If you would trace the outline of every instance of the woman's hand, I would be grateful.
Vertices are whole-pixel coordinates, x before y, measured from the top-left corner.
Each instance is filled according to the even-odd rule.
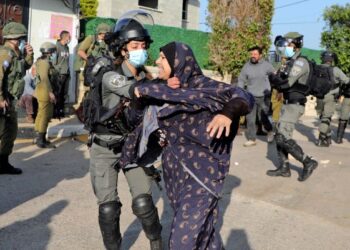
[[[171,77],[173,78],[169,78],[167,81],[167,86],[173,89],[181,88],[180,87],[180,80],[176,77]]]
[[[141,93],[140,95],[139,91],[137,87],[134,88],[134,93],[137,98],[140,98],[141,97]]]
[[[226,116],[221,114],[217,114],[208,125],[206,130],[209,134],[210,132],[210,137],[214,137],[216,133],[216,137],[218,140],[221,136],[224,130],[225,130],[225,136],[228,137],[230,133],[230,128],[232,121],[231,119]]]
[[[54,94],[51,92],[49,92],[49,98],[51,103],[56,103],[56,99]]]

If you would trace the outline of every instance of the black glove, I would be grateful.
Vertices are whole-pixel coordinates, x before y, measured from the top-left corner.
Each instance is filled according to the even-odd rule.
[[[269,74],[269,79],[271,86],[279,91],[281,91],[285,89],[289,88],[288,81],[288,79],[283,79],[277,74]]]

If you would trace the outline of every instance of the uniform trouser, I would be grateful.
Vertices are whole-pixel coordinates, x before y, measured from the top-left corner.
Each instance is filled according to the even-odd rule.
[[[107,202],[114,201],[119,201],[118,190],[117,192],[118,176],[118,172],[113,166],[120,155],[116,155],[113,151],[93,143],[90,150],[90,173],[93,190],[97,199],[97,203],[100,205]],[[134,198],[141,194],[151,194],[152,177],[147,176],[142,168],[133,168],[126,172],[125,175],[128,182],[131,193],[133,198]],[[105,135],[105,139],[113,139],[110,137]]]
[[[68,94],[69,80],[70,79],[68,74],[58,75],[58,80],[57,84],[58,88],[57,93],[57,97],[56,106],[58,110],[64,110],[64,108],[65,100]]]
[[[348,97],[344,97],[341,107],[340,115],[340,119],[343,120],[347,120],[345,121],[349,120],[350,114],[350,98]]]
[[[163,175],[168,198],[174,211],[174,217],[172,222],[171,231],[169,239],[169,250],[190,250],[194,249],[199,250],[205,250],[222,249],[223,246],[219,232],[214,228],[219,216],[218,199],[207,191],[183,169],[182,165],[172,166],[170,169],[170,166],[164,165],[164,170]],[[223,180],[216,182],[216,187],[221,191],[223,184]],[[177,160],[174,157],[170,156],[170,161],[176,164]]]
[[[17,113],[15,109],[13,104],[10,109],[11,110],[8,110],[6,115],[0,115],[0,155],[10,155],[12,152],[14,144],[14,142],[17,136],[18,126],[17,117]]]
[[[330,135],[331,129],[330,130],[330,125],[331,119],[335,111],[336,107],[336,103],[335,96],[333,95],[325,95],[324,99],[317,99],[317,106],[321,108],[319,110],[318,112],[321,116],[321,122],[319,126],[319,132],[325,135]]]
[[[52,103],[47,101],[43,102],[44,101],[38,101],[38,113],[35,122],[35,131],[39,133],[46,133],[48,126],[53,114],[53,105]]]
[[[272,126],[268,118],[268,114],[270,102],[270,96],[266,96],[264,97],[254,97],[255,101],[254,107],[253,108],[251,112],[246,116],[247,122],[247,129],[245,134],[247,139],[250,140],[256,140],[256,118],[257,114],[260,119],[262,123],[262,124],[267,131],[272,131]]]
[[[300,117],[304,114],[305,108],[303,105],[295,104],[285,104],[282,106],[280,119],[278,127],[278,132],[284,136],[287,140],[292,138],[296,123],[297,123]]]
[[[271,97],[271,102],[272,114],[272,118],[273,122],[277,123],[279,121],[282,105],[283,107],[283,98],[280,99],[282,100],[278,100],[277,95],[279,94],[277,90],[273,89]]]

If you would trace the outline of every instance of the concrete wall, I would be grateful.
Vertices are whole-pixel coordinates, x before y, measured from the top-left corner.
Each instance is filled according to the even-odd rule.
[[[74,49],[77,43],[77,32],[79,25],[79,20],[77,16],[73,14],[71,10],[64,5],[62,1],[56,0],[48,0],[44,1],[40,0],[31,0],[30,3],[29,26],[28,24],[29,29],[28,42],[33,46],[34,50],[34,56],[35,60],[41,55],[40,50],[40,45],[44,42],[50,41],[51,42],[56,43],[56,39],[50,39],[50,35],[51,15],[57,15],[69,17],[73,18],[72,31],[72,40],[69,46],[71,55],[70,56],[71,72],[74,72],[72,67],[73,61],[73,55]],[[75,76],[71,73],[71,80],[69,88],[69,102],[75,102]]]
[[[126,1],[120,0],[99,0],[98,16],[103,17],[109,17],[118,18],[124,13],[130,10],[136,9],[140,9],[144,10],[148,12],[153,16],[155,24],[174,27],[183,27],[182,16],[182,0],[171,1],[171,5],[168,0],[158,0],[158,9],[154,9],[141,6],[138,5],[138,0],[130,0]],[[188,19],[186,23],[186,28],[198,30],[199,28],[199,14],[200,0],[189,0],[188,13]]]

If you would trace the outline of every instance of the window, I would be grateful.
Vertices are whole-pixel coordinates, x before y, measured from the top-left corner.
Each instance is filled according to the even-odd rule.
[[[155,9],[158,9],[158,0],[139,0],[139,6],[142,6]]]
[[[183,0],[182,13],[182,20],[187,20],[188,14],[188,0]]]

